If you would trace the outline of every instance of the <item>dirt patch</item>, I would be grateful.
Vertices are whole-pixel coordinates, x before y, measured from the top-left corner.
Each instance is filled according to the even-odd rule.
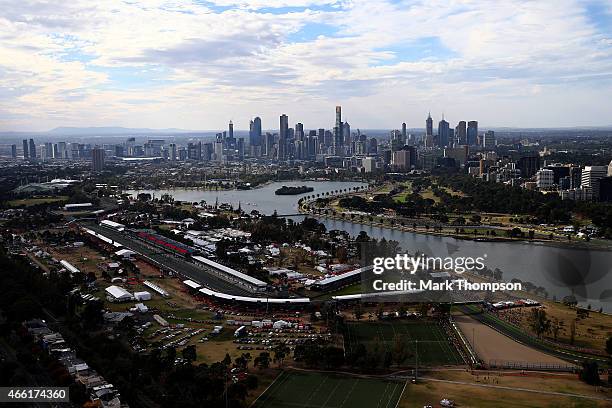
[[[520,362],[535,364],[539,363],[567,365],[566,361],[560,359],[541,352],[519,343],[491,328],[479,322],[468,316],[463,315],[455,317],[455,321],[478,355],[480,359],[486,362],[493,360]]]

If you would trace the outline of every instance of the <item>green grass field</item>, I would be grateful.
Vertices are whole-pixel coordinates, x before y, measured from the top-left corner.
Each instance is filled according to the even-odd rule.
[[[344,338],[346,350],[352,350],[358,344],[364,344],[368,349],[378,343],[382,343],[383,349],[392,349],[398,341],[402,341],[409,351],[405,364],[410,365],[414,364],[417,350],[418,352],[418,364],[429,366],[463,364],[462,359],[442,328],[439,324],[429,321],[415,321],[398,320],[383,322],[348,322],[347,327],[347,333]]]
[[[284,371],[253,404],[251,408],[284,408],[288,407],[311,408],[396,408],[406,382],[371,378],[352,377],[322,372],[310,372]]]

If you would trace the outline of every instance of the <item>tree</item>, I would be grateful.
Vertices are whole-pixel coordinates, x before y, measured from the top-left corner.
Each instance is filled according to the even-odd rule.
[[[265,369],[269,367],[270,361],[270,354],[267,352],[261,352],[254,360],[254,365],[261,369]]]
[[[590,385],[595,385],[600,382],[598,364],[594,361],[584,361],[582,367],[580,374],[580,379]]]
[[[289,351],[286,345],[282,344],[279,344],[274,350],[274,361],[280,366],[282,366],[282,364],[286,356],[288,351]]]
[[[357,304],[355,307],[354,312],[355,317],[359,322],[363,316],[363,311],[360,304]]]
[[[224,358],[221,362],[221,363],[227,367],[231,364],[231,358],[227,352]]]
[[[189,345],[182,350],[182,357],[190,363],[197,360],[196,348],[195,345]]]
[[[559,332],[560,332],[562,326],[562,322],[557,319],[558,318],[553,318],[552,329],[553,336],[555,341],[557,340]]]
[[[546,313],[544,309],[532,309],[530,320],[530,325],[532,329],[539,338],[544,334],[549,332],[551,327],[551,322],[548,318]]]

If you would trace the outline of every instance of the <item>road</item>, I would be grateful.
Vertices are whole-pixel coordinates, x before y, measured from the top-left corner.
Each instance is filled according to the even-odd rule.
[[[160,264],[169,270],[177,272],[215,291],[238,296],[254,296],[253,293],[221,278],[216,275],[207,268],[190,262],[178,256],[174,256],[163,250],[147,244],[124,233],[108,229],[92,223],[88,223],[83,226],[109,238],[121,244],[125,247],[135,252]]]

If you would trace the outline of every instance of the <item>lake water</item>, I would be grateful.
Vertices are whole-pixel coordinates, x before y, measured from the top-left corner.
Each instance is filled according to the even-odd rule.
[[[372,237],[398,241],[401,247],[411,253],[418,251],[430,256],[477,257],[486,256],[485,265],[492,269],[498,268],[503,271],[503,278],[508,281],[514,277],[546,288],[550,295],[560,299],[567,295],[574,294],[581,304],[612,312],[612,252],[558,247],[526,242],[482,242],[421,234],[321,218],[328,229],[344,230],[356,237],[362,230]],[[266,214],[271,214],[275,211],[281,215],[297,213],[297,201],[303,196],[353,188],[365,184],[352,182],[298,182],[275,182],[253,190],[234,190],[218,191],[177,189],[173,190],[139,191],[154,194],[157,198],[166,193],[173,195],[176,200],[196,202],[203,200],[212,205],[217,199],[219,203],[230,203],[236,208],[240,202],[242,209],[248,212],[254,209]],[[275,196],[274,191],[283,185],[292,186],[306,185],[314,188],[314,192],[293,196]],[[291,217],[298,220],[304,217]]]
[[[252,210],[256,210],[264,214],[271,215],[275,210],[279,215],[296,214],[298,207],[297,202],[301,197],[357,187],[366,186],[367,184],[358,182],[310,181],[287,181],[269,183],[259,188],[248,190],[201,190],[187,189],[127,191],[127,193],[149,193],[158,198],[167,193],[173,196],[176,200],[194,202],[205,200],[207,204],[214,204],[217,199],[219,204],[226,203],[232,204],[236,209],[240,203],[242,209],[247,213]],[[275,195],[275,191],[283,186],[306,186],[314,188],[314,192],[296,195]]]

